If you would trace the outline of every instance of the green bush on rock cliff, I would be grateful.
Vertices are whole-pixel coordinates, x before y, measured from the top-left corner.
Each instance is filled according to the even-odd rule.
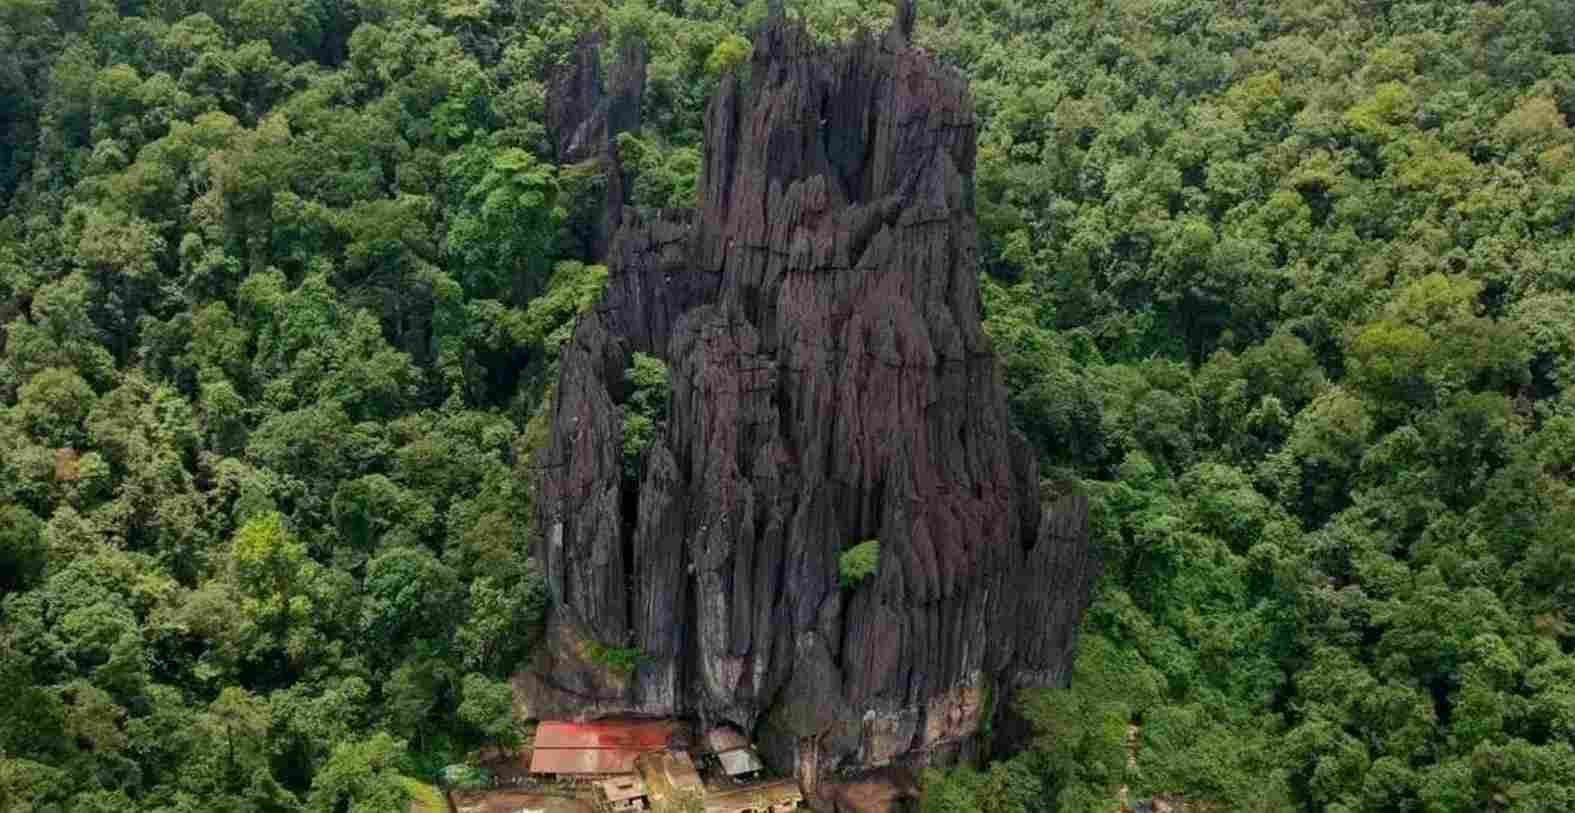
[[[646,654],[638,648],[609,646],[598,641],[591,640],[585,642],[582,648],[582,654],[588,660],[605,668],[614,673],[625,676],[632,675],[647,658]]]
[[[880,541],[872,539],[860,543],[845,551],[839,556],[840,585],[845,589],[856,589],[878,570],[880,555]]]

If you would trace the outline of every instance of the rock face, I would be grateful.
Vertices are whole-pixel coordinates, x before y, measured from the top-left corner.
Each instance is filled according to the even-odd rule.
[[[620,51],[607,82],[603,82],[601,64],[602,43],[599,37],[586,37],[579,42],[572,61],[551,71],[546,78],[549,88],[546,121],[558,164],[597,162],[600,177],[605,178],[606,188],[601,191],[602,210],[579,225],[576,235],[583,256],[603,257],[612,236],[620,226],[626,197],[627,181],[615,142],[618,134],[640,129],[641,105],[646,81],[647,55],[643,45],[637,41],[626,44]]]
[[[727,77],[708,108],[701,208],[694,212],[625,213],[608,249],[609,291],[562,350],[549,445],[538,458],[537,547],[554,599],[548,643],[517,680],[535,716],[690,715],[754,731],[769,762],[794,769],[809,789],[834,771],[924,760],[970,748],[984,718],[1017,688],[1064,684],[1096,565],[1088,550],[1086,501],[1075,495],[1041,506],[1036,459],[1009,423],[997,364],[981,327],[973,185],[976,122],[966,82],[906,42],[912,11],[905,7],[892,33],[830,50],[778,16],[757,37],[747,79]],[[667,432],[643,454],[638,480],[626,476],[621,447],[624,374],[636,350],[664,358],[673,376]],[[854,590],[839,584],[839,553],[867,538],[881,540],[878,571]],[[632,675],[612,672],[594,655],[604,647],[637,647],[643,659]]]

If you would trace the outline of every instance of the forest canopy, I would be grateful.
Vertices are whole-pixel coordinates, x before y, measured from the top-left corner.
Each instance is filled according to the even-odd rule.
[[[573,235],[596,187],[593,167],[556,164],[545,123],[545,76],[588,32],[649,43],[642,131],[619,138],[637,206],[683,206],[696,200],[705,102],[723,74],[743,67],[766,3],[713,0],[0,0],[0,809],[24,811],[403,811],[411,789],[483,745],[518,741],[506,678],[536,646],[548,595],[530,554],[531,452],[541,444],[557,348],[607,280]],[[976,184],[987,330],[999,354],[1014,419],[1040,455],[1047,489],[1088,493],[1105,573],[1087,620],[1071,689],[1032,692],[1021,703],[1036,735],[1023,751],[924,778],[926,811],[1101,811],[1156,795],[1254,811],[1568,811],[1575,806],[1575,22],[1567,0],[938,0],[920,3],[916,42],[970,79],[980,115]],[[827,40],[886,25],[890,3],[790,0],[786,10]],[[641,438],[660,431],[667,371],[644,362],[628,374],[641,395],[625,419]]]

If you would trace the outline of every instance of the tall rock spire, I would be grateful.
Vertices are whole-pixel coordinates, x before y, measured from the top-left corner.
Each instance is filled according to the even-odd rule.
[[[627,215],[610,248],[608,294],[562,349],[547,446],[537,459],[536,550],[554,598],[547,640],[518,682],[536,716],[691,715],[761,733],[766,758],[810,781],[825,771],[956,753],[980,733],[988,708],[1005,709],[1017,688],[1064,684],[1097,564],[1089,553],[1086,499],[1070,495],[1042,505],[1036,457],[1009,422],[999,368],[980,322],[978,238],[973,199],[977,125],[966,81],[913,48],[889,48],[875,37],[830,50],[778,15],[758,35],[750,87],[726,77],[707,110],[700,209]],[[670,365],[672,388],[665,433],[641,453],[635,477],[623,457],[624,372],[636,351],[657,355]],[[858,585],[842,584],[840,556],[872,538],[880,542],[876,572]],[[612,672],[593,655],[607,647],[637,648],[643,658],[632,674]],[[911,30],[912,4],[901,3],[896,31]]]
[[[619,228],[627,196],[627,186],[616,144],[619,133],[639,131],[641,124],[641,107],[647,75],[648,52],[643,41],[630,40],[623,44],[604,84],[601,57],[604,44],[601,35],[582,37],[570,62],[549,71],[546,77],[549,87],[545,116],[556,163],[561,165],[593,160],[599,162],[606,181],[599,214],[583,215],[575,230],[579,254],[600,260],[606,254],[613,234]]]

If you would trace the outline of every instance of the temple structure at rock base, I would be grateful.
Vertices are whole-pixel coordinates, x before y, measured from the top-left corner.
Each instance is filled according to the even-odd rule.
[[[1085,498],[1065,494],[1043,504],[1036,457],[1010,423],[996,360],[981,325],[973,183],[977,129],[966,81],[908,43],[912,8],[900,2],[899,23],[887,34],[829,48],[777,14],[759,31],[750,63],[724,81],[708,107],[700,204],[695,211],[640,212],[609,201],[608,294],[562,349],[548,444],[537,459],[536,549],[553,599],[546,642],[515,680],[531,715],[542,718],[689,717],[750,732],[773,769],[796,774],[812,797],[820,780],[886,765],[915,764],[971,753],[986,715],[1001,714],[1016,690],[1065,684],[1096,564],[1089,552]],[[665,433],[644,452],[635,478],[624,467],[621,406],[630,392],[624,374],[638,351],[668,363],[673,383]],[[613,140],[629,91],[596,89],[555,116],[564,149]],[[878,570],[855,589],[840,584],[839,555],[871,538],[880,542]],[[628,54],[614,74],[643,85],[643,55]],[[608,667],[600,652],[639,650],[632,672]]]

